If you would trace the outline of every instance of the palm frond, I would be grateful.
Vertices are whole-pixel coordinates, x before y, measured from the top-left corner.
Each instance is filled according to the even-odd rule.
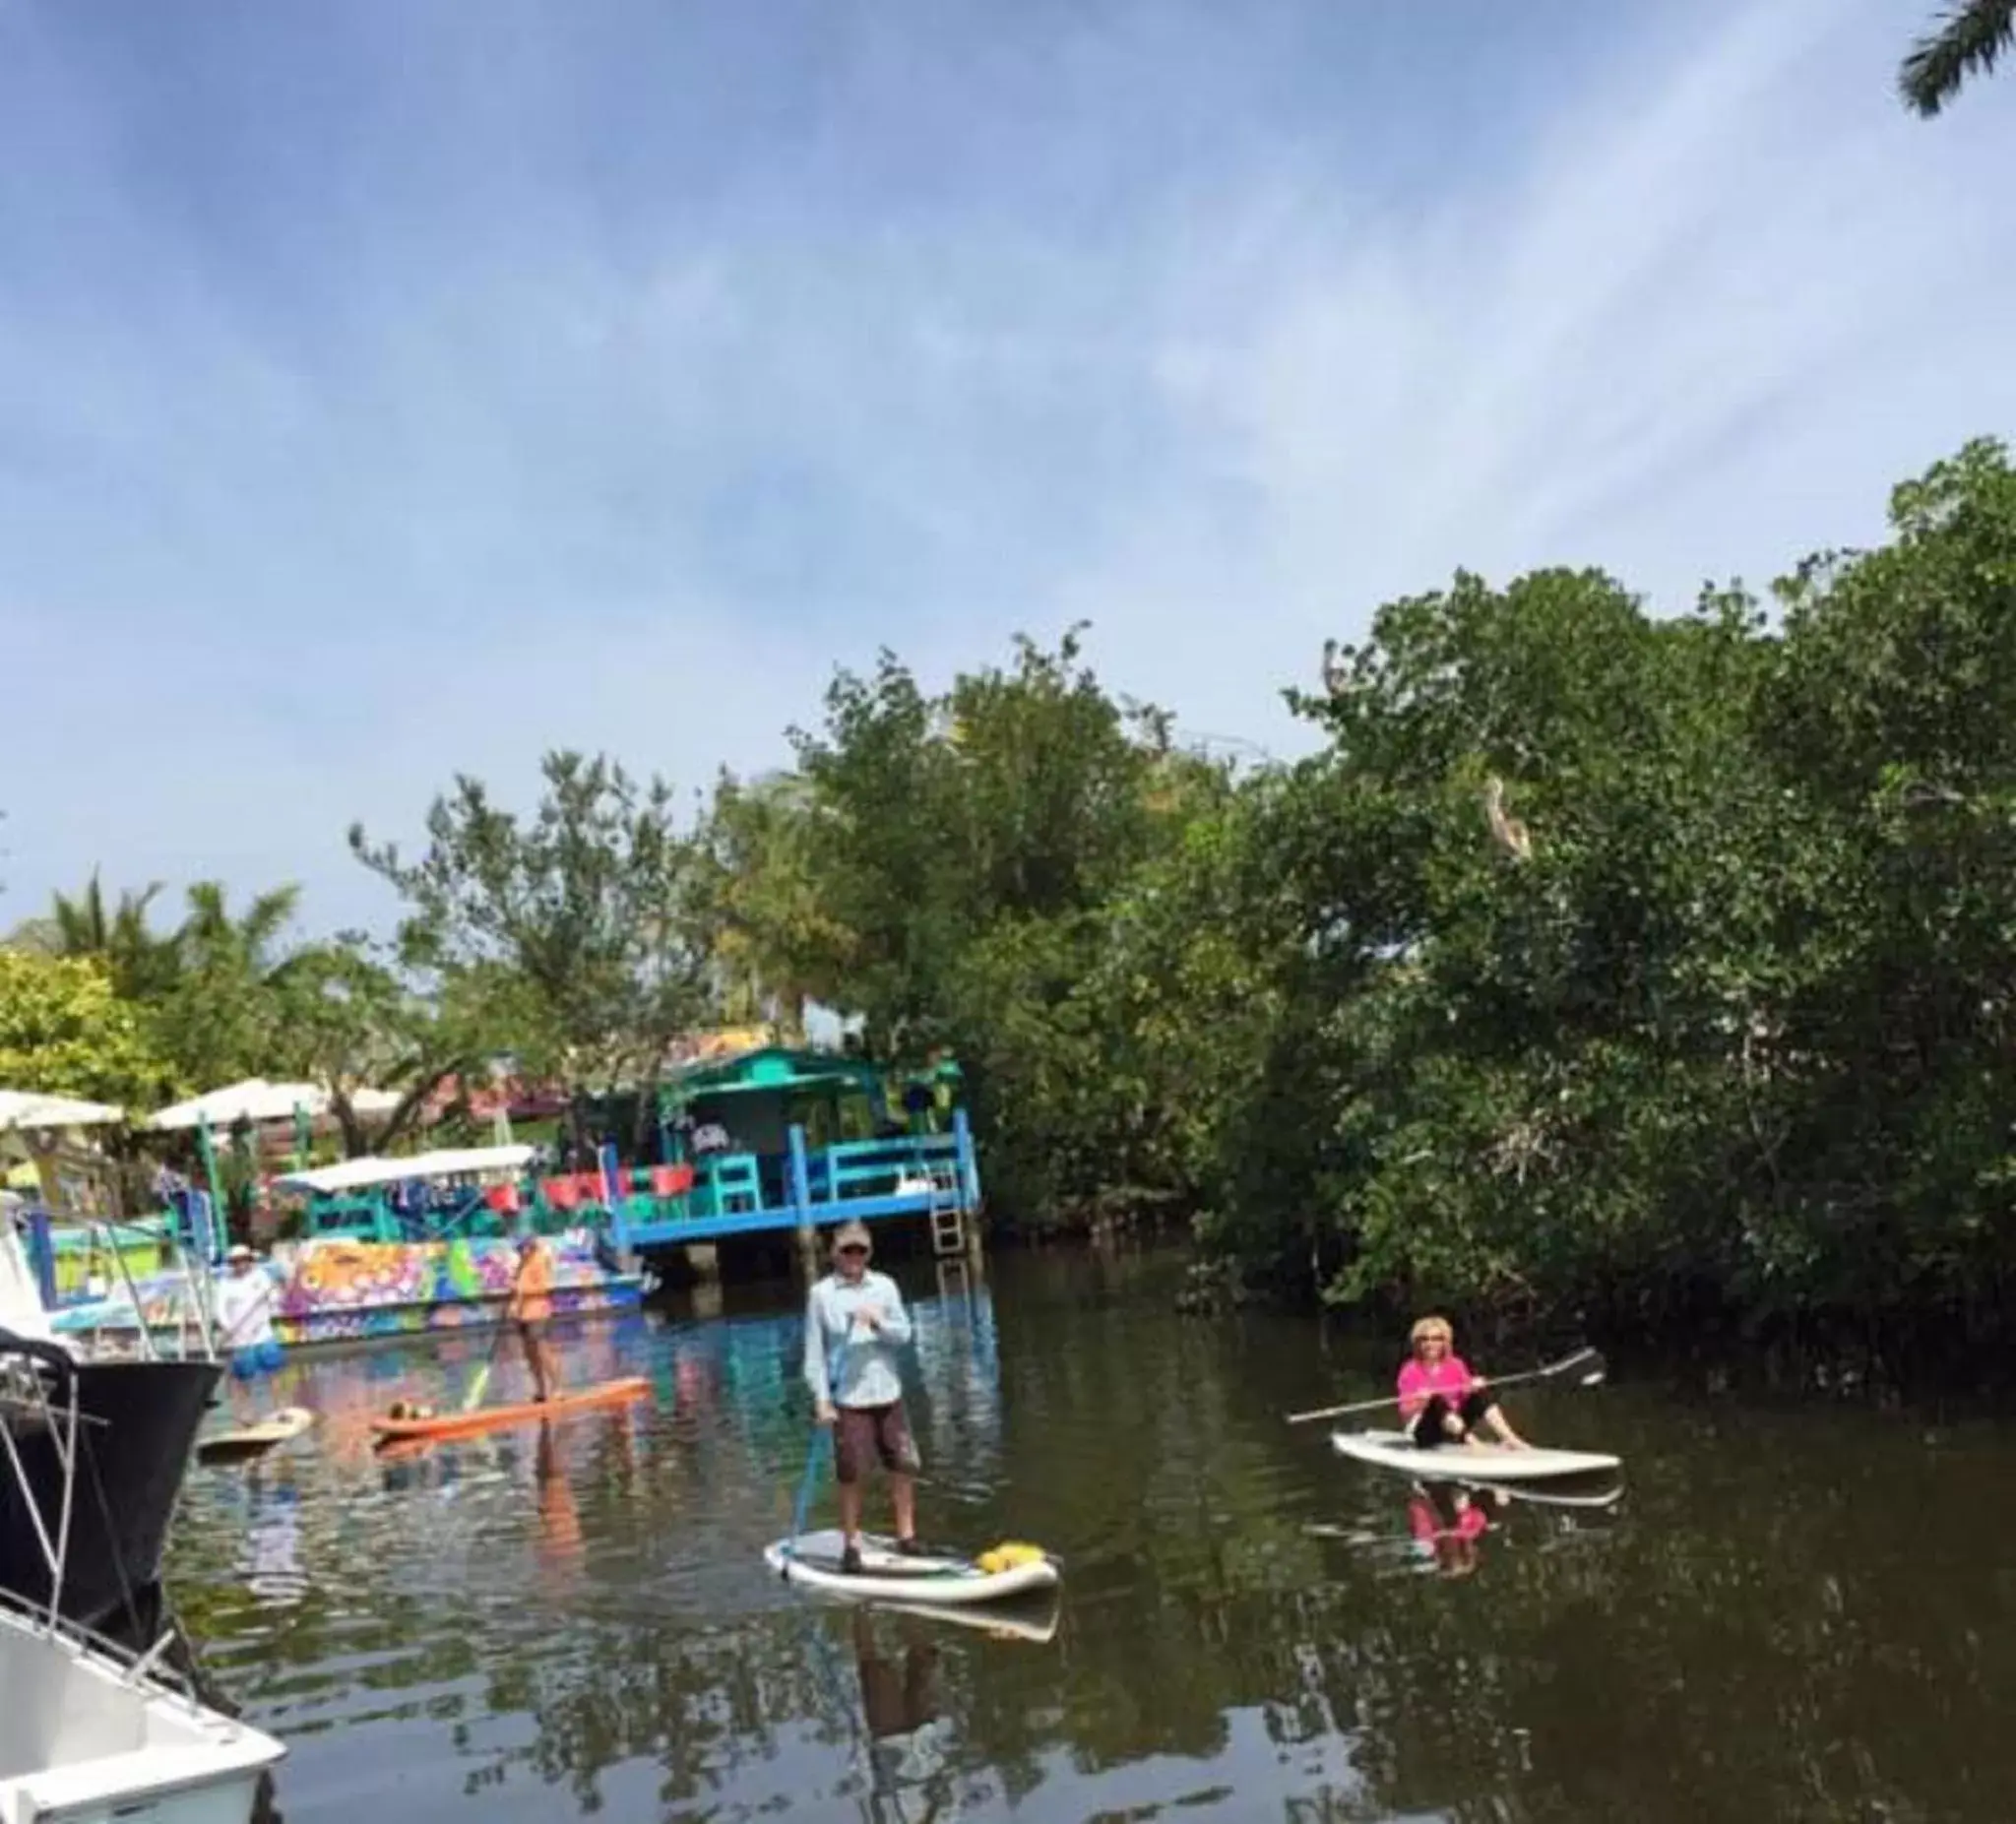
[[[1987,75],[2016,39],[2016,0],[1966,0],[1949,12],[1939,30],[1920,39],[1902,62],[1898,84],[1905,102],[1923,117],[1936,116],[1971,77]]]

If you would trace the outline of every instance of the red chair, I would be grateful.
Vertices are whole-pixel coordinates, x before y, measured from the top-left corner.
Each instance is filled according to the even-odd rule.
[[[654,1165],[651,1170],[651,1187],[653,1195],[662,1198],[670,1198],[690,1190],[694,1182],[694,1170],[690,1164]]]
[[[561,1211],[573,1211],[579,1204],[579,1187],[577,1178],[570,1176],[548,1178],[542,1182],[541,1193],[544,1201],[550,1208]]]
[[[483,1201],[491,1212],[500,1216],[517,1214],[522,1206],[518,1185],[506,1183],[487,1186],[483,1192]]]

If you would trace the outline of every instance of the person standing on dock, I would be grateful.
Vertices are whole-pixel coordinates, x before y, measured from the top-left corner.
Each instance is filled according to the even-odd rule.
[[[815,1400],[818,1423],[833,1429],[835,1464],[845,1543],[841,1569],[851,1574],[861,1571],[861,1480],[871,1456],[878,1458],[889,1482],[899,1552],[922,1555],[915,1534],[914,1478],[921,1465],[905,1414],[898,1352],[912,1340],[912,1325],[896,1284],[887,1276],[870,1270],[871,1238],[863,1223],[843,1223],[835,1233],[833,1271],[813,1285],[807,1298],[803,1373]]]
[[[559,1374],[546,1334],[550,1318],[553,1266],[550,1246],[536,1230],[528,1229],[519,1236],[519,1259],[507,1312],[507,1320],[516,1324],[534,1385],[536,1402],[546,1402],[559,1390]]]

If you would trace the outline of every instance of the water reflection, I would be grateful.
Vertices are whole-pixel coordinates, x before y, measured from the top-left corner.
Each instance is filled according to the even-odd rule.
[[[175,1595],[214,1673],[292,1748],[279,1793],[291,1824],[367,1812],[378,1822],[555,1815],[598,1808],[627,1819],[1006,1817],[1545,1820],[1999,1819],[2016,1785],[2016,1747],[1999,1724],[2016,1673],[2016,1589],[1959,1529],[1925,1525],[1926,1515],[1997,1512],[2016,1467],[2011,1438],[1987,1427],[1930,1448],[1912,1428],[1857,1415],[1679,1404],[1634,1388],[1535,1402],[1537,1430],[1623,1455],[1621,1488],[1460,1492],[1349,1464],[1280,1419],[1347,1377],[1321,1358],[1316,1327],[1260,1314],[1220,1324],[1174,1318],[1161,1264],[1124,1256],[1003,1261],[988,1289],[919,1296],[915,1426],[927,1455],[926,1531],[969,1546],[1033,1537],[1065,1555],[1066,1594],[1038,1614],[944,1617],[815,1603],[763,1572],[760,1547],[786,1530],[806,1437],[795,1307],[694,1324],[632,1320],[563,1341],[569,1380],[648,1372],[657,1401],[385,1461],[355,1443],[366,1417],[399,1394],[454,1405],[482,1347],[305,1364],[296,1393],[322,1422],[257,1471],[198,1469],[174,1547]],[[1375,1355],[1358,1364],[1371,1388],[1391,1378]],[[507,1361],[491,1397],[515,1396]]]

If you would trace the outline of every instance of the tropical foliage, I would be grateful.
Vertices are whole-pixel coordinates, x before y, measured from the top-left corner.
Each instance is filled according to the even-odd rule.
[[[1474,575],[1380,608],[1361,644],[1328,648],[1316,689],[1288,695],[1316,739],[1302,761],[1236,768],[1184,747],[1168,716],[1110,691],[1086,663],[1079,628],[929,690],[896,655],[839,676],[784,773],[719,781],[692,819],[607,757],[547,756],[540,801],[523,817],[467,778],[434,803],[418,854],[351,838],[407,909],[393,943],[287,943],[292,896],[269,893],[234,912],[219,887],[193,889],[181,925],[156,933],[152,892],[58,902],[36,941],[87,962],[174,1088],[257,1070],[402,1088],[404,1125],[442,1079],[505,1050],[577,1088],[649,1083],[674,1037],[708,1021],[767,1017],[791,1032],[810,999],[856,1018],[869,1052],[897,1064],[959,1056],[1000,1220],[1028,1231],[1144,1214],[1180,1216],[1237,1268],[1336,1299],[1430,1299],[1705,1337],[1720,1322],[1975,1336],[1999,1327],[2016,1271],[2016,477],[2000,445],[1979,442],[1896,491],[1887,544],[1806,559],[1763,600],[1730,588],[1665,619],[1601,572],[1546,569],[1495,586]]]
[[[1957,0],[1942,18],[1936,30],[1919,38],[1905,59],[1899,73],[1899,86],[1906,103],[1926,118],[1938,114],[1972,77],[1987,75],[2016,40],[2016,0]]]

